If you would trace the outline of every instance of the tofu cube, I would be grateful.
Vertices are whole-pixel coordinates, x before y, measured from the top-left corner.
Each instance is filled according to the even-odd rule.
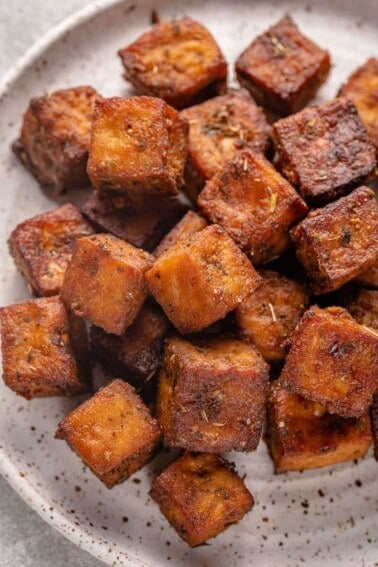
[[[378,290],[378,259],[370,268],[364,271],[357,276],[352,282],[356,284],[366,288]]]
[[[66,270],[61,292],[61,296],[66,308],[79,316],[87,319],[92,323],[110,333],[121,335],[134,320],[147,295],[144,279],[144,273],[150,267],[149,254],[109,234],[101,234],[82,238],[78,241],[71,261]]]
[[[157,423],[132,386],[118,379],[112,381],[84,403],[67,415],[59,425],[55,436],[59,439],[64,439],[70,447],[102,482],[109,488],[126,480],[129,476],[142,467],[153,457],[159,444],[161,435]]]
[[[342,306],[347,309],[352,316],[359,324],[377,331],[378,333],[378,290],[371,290],[356,288],[351,289],[346,289],[341,291],[339,300]]]
[[[345,98],[338,98],[314,107],[309,107],[291,116],[277,121],[273,127],[273,139],[278,155],[278,166],[283,174],[300,192],[303,197],[311,204],[320,204],[331,201],[345,194],[365,181],[366,178],[374,172],[376,164],[375,149],[353,103]]]
[[[374,397],[373,404],[370,411],[371,415],[371,421],[374,449],[375,458],[378,462],[378,392],[377,392]]]
[[[27,399],[38,397],[79,395],[85,392],[89,385],[89,373],[87,339],[85,327],[82,321],[69,316],[58,296],[31,300],[0,308],[2,352],[3,380],[10,389]]]
[[[309,400],[323,404],[329,413],[334,413],[344,417],[361,417],[368,409],[372,402],[373,395],[378,388],[378,334],[372,330],[358,324],[345,309],[338,307],[331,307],[323,309],[313,305],[305,314],[297,326],[291,338],[291,346],[279,379],[282,386],[290,392],[300,395]]]
[[[268,408],[268,435],[270,452],[273,460],[276,474],[291,471],[299,471],[328,466],[362,457],[369,449],[371,442],[371,433],[369,416],[367,412],[359,418],[345,418],[328,414],[324,406],[316,402],[307,400],[297,395],[289,393],[276,382],[270,384]]]
[[[286,115],[296,112],[304,107],[315,95],[320,86],[325,82],[331,67],[331,63],[329,53],[322,49],[318,45],[301,33],[298,27],[291,17],[287,15],[272,26],[265,32],[254,39],[238,58],[235,65],[237,77],[241,85],[247,88],[258,103],[269,110],[280,115]]]
[[[189,210],[183,217],[165,236],[153,252],[154,258],[158,258],[165,252],[178,242],[178,241],[183,239],[190,235],[200,231],[208,225],[207,221],[199,214],[191,210]]]
[[[90,141],[92,120],[95,102],[98,93],[92,88],[87,86],[61,90],[38,97],[32,99],[24,116],[19,140],[14,143],[13,150],[22,162],[31,172],[38,181],[42,187],[61,193],[67,190],[89,186],[90,182],[86,171]]]
[[[305,203],[293,188],[274,168],[263,156],[246,150],[235,156],[217,173],[206,184],[198,199],[198,204],[203,214],[213,222],[219,224],[233,239],[251,259],[254,264],[258,265],[272,260],[281,254],[290,244],[289,230],[291,226],[305,216],[308,209]]]
[[[165,100],[175,108],[183,108],[219,94],[225,90],[227,77],[227,64],[219,47],[214,38],[204,26],[188,17],[184,17],[178,20],[173,20],[157,24],[131,44],[118,52],[125,70],[125,79],[131,82],[138,94],[144,94],[161,98]]]
[[[181,538],[193,547],[203,544],[223,531],[231,524],[239,521],[254,506],[254,499],[242,480],[235,471],[233,465],[217,455],[184,453],[166,468],[152,483],[151,496],[157,502],[161,511]]]
[[[366,187],[362,186],[350,194],[322,208],[314,210],[290,232],[295,249],[297,257],[307,273],[314,293],[319,294],[327,293],[337,289],[376,263],[378,252],[378,210],[374,192]]]
[[[147,271],[145,276],[150,292],[162,307],[168,317],[181,333],[186,333],[198,331],[223,318],[256,289],[260,282],[260,278],[249,261],[232,240],[219,226],[212,225],[180,241],[158,258],[152,268]]]

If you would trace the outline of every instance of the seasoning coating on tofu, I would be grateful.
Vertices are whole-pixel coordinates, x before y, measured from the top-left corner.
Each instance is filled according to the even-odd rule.
[[[24,116],[19,140],[14,143],[13,150],[22,162],[31,172],[42,186],[60,193],[67,190],[90,185],[86,170],[90,140],[92,120],[95,102],[98,93],[92,87],[86,86],[61,90],[39,97],[32,99]]]
[[[188,17],[161,23],[153,27],[133,43],[118,52],[125,70],[125,78],[131,82],[138,94],[145,94],[162,98],[175,108],[181,108],[194,104],[223,92],[226,86],[227,74],[227,65],[222,53],[214,38],[204,26]]]
[[[314,306],[306,312],[296,328],[291,338],[291,347],[286,359],[279,381],[289,392],[298,394],[307,399],[323,404],[329,413],[335,413],[343,417],[361,417],[372,403],[372,398],[378,386],[378,334],[371,330],[358,324],[345,309],[338,307],[331,307],[324,309]]]
[[[262,270],[258,272],[262,279],[262,283],[258,289],[238,306],[235,313],[235,317],[239,335],[244,339],[252,342],[268,362],[277,362],[284,359],[286,354],[285,342],[291,335],[309,303],[309,294],[304,286],[276,272],[267,270]]]
[[[367,411],[359,418],[345,418],[328,414],[324,406],[319,403],[307,400],[297,395],[287,392],[276,382],[272,382],[270,388],[268,407],[268,435],[270,452],[273,460],[276,474],[296,470],[303,470],[328,466],[362,457],[369,449],[371,442],[371,432],[369,415]]]
[[[146,272],[145,276],[150,292],[162,307],[168,317],[181,333],[186,333],[198,331],[223,318],[256,289],[260,282],[260,278],[249,261],[232,240],[219,226],[212,225],[180,241],[158,258],[152,268]]]
[[[322,208],[314,210],[290,232],[298,259],[306,271],[315,294],[323,294],[337,289],[367,269],[375,264],[378,254],[378,210],[374,192],[366,187],[362,186],[350,194]]]
[[[352,282],[356,284],[366,288],[373,289],[378,289],[378,258],[377,261],[368,269],[359,274]]]
[[[88,174],[94,187],[102,193],[116,191],[128,197],[130,202],[140,201],[140,194],[165,195],[176,195],[183,184],[183,177],[187,151],[187,124],[174,109],[160,99],[142,96],[125,99],[117,97],[97,100],[94,112],[91,141],[88,164]]]
[[[360,324],[375,330],[378,332],[378,290],[372,290],[360,289],[346,289],[344,293],[342,293],[340,298],[342,306],[347,309],[354,319]]]
[[[144,281],[144,272],[150,267],[149,254],[111,235],[105,234],[91,236],[84,237],[78,241],[71,261],[66,270],[61,292],[62,299],[67,309],[79,316],[87,319],[92,323],[110,333],[121,335],[134,320],[147,295],[147,291]]]
[[[239,521],[254,505],[253,496],[245,486],[243,480],[237,475],[232,464],[219,456],[207,454],[184,453],[166,468],[152,483],[151,496],[157,502],[161,511],[182,539],[192,547],[200,545],[223,531],[231,524]]]
[[[276,122],[273,127],[273,140],[279,156],[278,166],[283,174],[301,193],[310,204],[317,204],[331,201],[357,187],[374,171],[376,164],[375,149],[353,103],[345,98],[337,98],[319,106],[306,108],[300,112]]]
[[[251,451],[256,449],[260,440],[265,412],[266,393],[269,377],[268,366],[254,347],[238,340],[216,336],[218,337],[194,338],[190,342],[177,337],[168,340],[165,347],[163,369],[160,375],[155,413],[160,424],[164,438],[170,445],[194,451],[202,451],[210,453],[219,453],[231,451]]]
[[[83,322],[68,315],[58,296],[36,299],[0,308],[2,351],[3,379],[8,387],[25,398],[83,394],[87,389],[89,376],[87,338]]]
[[[252,42],[237,59],[235,66],[237,77],[241,85],[249,89],[256,101],[263,106],[280,115],[287,115],[302,109],[315,95],[318,89],[326,79],[329,73],[331,65],[329,53],[319,47],[312,41],[301,33],[296,24],[290,16],[285,16],[280,21],[256,38]]]
[[[103,483],[109,488],[125,480],[137,470],[144,466],[154,455],[160,441],[160,431],[156,421],[135,391],[133,387],[127,383],[117,379],[98,391],[95,395],[67,415],[59,425],[56,434],[56,438],[65,440],[71,448]]]
[[[247,150],[237,155],[207,182],[198,199],[198,204],[203,214],[213,222],[219,224],[233,239],[251,259],[254,264],[266,263],[281,254],[290,244],[289,228],[306,214],[308,207],[293,188],[274,168],[269,161],[261,155],[253,153]]]
[[[206,220],[200,215],[194,211],[189,210],[183,217],[165,236],[153,252],[153,257],[158,258],[165,252],[179,241],[205,228],[208,224]]]

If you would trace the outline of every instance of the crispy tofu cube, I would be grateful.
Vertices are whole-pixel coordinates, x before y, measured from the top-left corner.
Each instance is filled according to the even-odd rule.
[[[78,315],[87,319],[92,323],[110,333],[121,335],[134,320],[147,295],[147,291],[144,281],[144,273],[150,267],[149,254],[109,234],[101,234],[82,238],[78,241],[71,261],[66,270],[61,292],[61,296],[66,308]]]
[[[83,236],[87,236],[94,233],[92,226],[85,220],[78,209],[73,205],[69,203],[55,210],[44,213],[24,221],[13,230],[8,241],[10,252],[13,257],[18,268],[27,281],[32,293],[38,296],[50,296],[59,294],[62,284],[65,271],[70,260],[77,240]]]
[[[353,289],[345,289],[340,294],[341,305],[346,308],[355,320],[362,325],[378,331],[378,290],[371,290],[355,288]]]
[[[254,264],[266,263],[281,254],[290,245],[289,228],[306,214],[308,209],[305,203],[293,188],[274,168],[263,156],[246,150],[237,155],[207,182],[198,199],[198,204],[203,214],[213,222],[219,224],[233,239],[251,259]]]
[[[192,547],[202,544],[223,531],[231,524],[239,521],[254,506],[254,498],[235,471],[233,465],[219,456],[208,454],[202,454],[184,453],[166,468],[152,483],[151,496],[157,502],[161,511],[182,539]]]
[[[371,433],[369,416],[367,412],[359,418],[344,418],[326,413],[325,407],[317,402],[307,400],[297,395],[289,393],[276,382],[272,382],[270,388],[268,407],[268,437],[270,450],[276,473],[281,473],[294,470],[298,471],[332,465],[362,457],[369,449],[371,442]]]
[[[273,139],[279,157],[277,165],[283,174],[300,192],[309,203],[314,204],[329,202],[348,192],[362,183],[375,170],[376,162],[375,149],[353,103],[345,98],[337,98],[319,106],[306,108],[300,112],[276,122],[273,127]]]
[[[329,53],[301,33],[297,25],[290,16],[286,16],[264,33],[255,38],[237,59],[235,66],[237,77],[241,85],[247,88],[259,104],[280,115],[286,115],[296,112],[304,107],[315,95],[318,89],[325,81],[329,73],[331,65]]]
[[[175,108],[184,108],[221,93],[225,90],[227,77],[227,65],[222,53],[214,38],[204,26],[188,17],[177,20],[168,21],[156,25],[133,43],[118,52],[125,70],[125,78],[132,83],[138,94],[144,94],[161,98],[165,100]]]
[[[117,192],[127,197],[130,203],[138,203],[147,195],[163,196],[177,194],[184,182],[183,178],[187,152],[187,124],[174,109],[159,98],[142,97],[98,99],[95,106],[88,164],[88,174],[94,187],[102,193]]]
[[[251,451],[257,448],[260,440],[265,412],[266,395],[269,376],[268,366],[254,347],[238,340],[216,336],[214,337],[193,338],[191,342],[175,337],[168,340],[165,347],[163,369],[160,376],[155,414],[160,424],[164,438],[170,445],[194,451],[217,453],[232,451]]]
[[[90,182],[86,171],[90,141],[92,118],[96,99],[99,95],[93,88],[86,86],[61,90],[32,99],[24,116],[20,137],[13,145],[13,150],[22,162],[31,172],[42,186],[58,193],[71,189],[89,186]]]
[[[218,226],[212,225],[180,241],[158,258],[153,267],[146,272],[145,276],[150,292],[162,307],[168,317],[181,333],[186,333],[198,331],[223,318],[256,289],[260,282],[260,278],[252,265],[228,235]]]
[[[228,161],[239,151],[247,149],[263,153],[267,152],[270,142],[269,138],[271,130],[262,111],[256,104],[246,89],[242,89],[237,91],[233,91],[182,111],[180,115],[189,122],[188,151],[188,159],[185,172],[185,190],[191,200],[195,203],[198,195],[208,180]]]
[[[191,210],[189,210],[183,217],[165,236],[153,252],[153,257],[158,258],[165,252],[178,242],[178,241],[183,239],[190,235],[200,231],[208,225],[207,221],[199,214]]]
[[[323,404],[329,413],[335,413],[343,417],[361,417],[371,404],[373,395],[378,388],[378,333],[358,324],[345,309],[338,307],[331,307],[323,309],[313,305],[305,314],[297,326],[291,338],[291,346],[279,379],[282,386],[292,393],[300,395],[307,399]]]
[[[356,284],[366,288],[378,289],[378,259],[368,270],[364,271],[357,276],[352,282]]]
[[[262,278],[262,283],[258,289],[238,306],[235,312],[236,323],[240,337],[253,343],[268,362],[278,362],[284,359],[286,354],[285,343],[290,336],[309,304],[309,294],[305,286],[276,272],[268,270],[260,270],[259,274]]]
[[[362,186],[350,194],[322,208],[314,210],[290,232],[298,259],[306,271],[311,283],[314,293],[319,294],[327,293],[339,288],[376,263],[378,252],[378,210],[374,192],[366,187]]]
[[[82,321],[68,315],[59,297],[53,297],[36,299],[0,308],[2,351],[3,379],[6,385],[15,392],[27,399],[41,397],[83,394],[88,388],[89,373],[87,339],[85,327]]]
[[[95,395],[67,415],[59,425],[56,434],[56,438],[65,440],[71,448],[103,483],[109,488],[124,481],[137,470],[144,466],[153,456],[159,444],[161,436],[158,424],[131,385],[117,378],[98,391]]]
[[[374,447],[375,458],[378,462],[378,392],[377,392],[374,397],[373,404],[370,411],[371,415],[371,422],[373,439]]]

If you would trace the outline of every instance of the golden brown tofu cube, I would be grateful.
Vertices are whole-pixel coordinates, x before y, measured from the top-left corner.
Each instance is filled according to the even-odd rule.
[[[304,107],[314,96],[329,74],[331,63],[329,53],[301,33],[297,25],[290,16],[286,16],[264,33],[255,38],[237,59],[235,66],[237,77],[240,83],[249,90],[257,102],[271,111],[280,115],[286,115],[296,112]]]
[[[92,323],[110,333],[121,335],[134,320],[147,295],[147,291],[144,281],[144,273],[150,267],[149,254],[111,235],[101,234],[82,238],[78,241],[71,261],[66,270],[61,292],[61,297],[67,308],[78,316],[86,318]]]
[[[18,268],[25,278],[33,293],[38,296],[50,296],[59,294],[62,284],[65,271],[70,260],[77,240],[83,236],[87,236],[94,233],[92,226],[85,220],[78,209],[73,205],[69,203],[55,210],[47,212],[24,221],[13,230],[8,241],[11,255],[12,255]]]
[[[375,458],[378,462],[378,392],[377,392],[374,397],[373,404],[370,411],[371,415],[371,422],[373,439],[374,447]]]
[[[262,270],[258,272],[262,279],[262,283],[258,289],[238,306],[235,313],[235,317],[239,335],[244,339],[252,342],[268,362],[278,362],[284,359],[286,354],[285,342],[291,335],[296,325],[307,308],[309,303],[309,295],[305,286],[274,271]]]
[[[151,496],[157,502],[161,511],[182,539],[192,547],[202,544],[223,531],[231,524],[239,521],[254,506],[254,499],[242,480],[236,473],[232,464],[219,456],[208,454],[202,454],[184,453],[166,468],[152,483]]]
[[[375,330],[378,331],[378,290],[369,290],[356,288],[358,289],[347,289],[341,292],[340,302],[343,307],[347,309],[354,319],[360,324]]]
[[[82,321],[68,315],[59,297],[53,297],[36,299],[8,306],[0,309],[2,350],[3,378],[6,385],[18,394],[26,398],[82,394],[87,390],[89,376],[87,338],[85,327]]]
[[[343,417],[361,417],[372,403],[372,398],[378,386],[378,334],[371,330],[358,324],[345,309],[338,307],[331,307],[323,309],[313,305],[305,314],[297,326],[291,338],[291,347],[286,359],[280,378],[281,383],[288,391],[302,396],[307,399],[323,404],[329,413],[335,413]]]
[[[89,186],[90,182],[86,171],[90,141],[92,118],[96,99],[99,95],[93,88],[87,86],[61,90],[32,99],[25,114],[19,140],[14,143],[13,150],[22,162],[31,172],[42,186],[60,193],[66,190],[82,187]]]
[[[208,180],[228,161],[240,150],[249,149],[262,153],[266,152],[269,146],[269,138],[271,129],[266,120],[264,113],[256,104],[246,89],[242,89],[237,91],[233,91],[182,111],[180,115],[189,122],[188,151],[188,159],[185,174],[185,190],[191,200],[195,203],[198,195]]]
[[[324,406],[316,402],[307,400],[297,395],[289,393],[274,381],[270,386],[268,409],[268,436],[270,452],[273,460],[276,474],[294,470],[298,471],[332,465],[362,457],[369,449],[371,442],[371,433],[369,416],[367,412],[359,418],[345,418],[328,414]]]
[[[273,127],[273,139],[279,157],[277,164],[283,174],[300,192],[305,200],[312,204],[319,204],[331,201],[348,192],[362,183],[375,170],[376,162],[375,149],[353,103],[345,98],[337,98],[319,106],[306,108],[300,112],[276,122]]]
[[[274,168],[262,155],[254,154],[247,150],[237,155],[207,182],[198,199],[198,204],[203,214],[213,222],[219,224],[233,239],[251,259],[254,264],[266,263],[280,255],[290,244],[289,228],[306,214],[308,209],[305,203],[293,188]]]
[[[368,270],[364,271],[357,276],[352,282],[356,284],[366,288],[373,289],[378,289],[378,259]]]
[[[154,455],[160,441],[161,436],[158,424],[131,385],[117,378],[101,389],[92,397],[70,413],[65,418],[59,425],[56,434],[56,438],[64,439],[70,447],[105,485],[109,488],[125,480],[137,470],[144,466]]]
[[[165,252],[179,241],[205,228],[208,224],[206,220],[199,214],[191,210],[189,210],[183,217],[165,236],[153,252],[153,257],[158,258]]]
[[[174,109],[158,98],[142,97],[98,99],[95,106],[88,164],[88,174],[94,187],[102,193],[116,191],[127,197],[131,204],[138,202],[146,195],[176,195],[182,185],[187,152],[187,124]]]
[[[125,78],[130,81],[138,93],[162,98],[175,108],[183,108],[219,94],[225,90],[227,75],[227,65],[222,53],[214,38],[204,26],[188,17],[177,20],[168,21],[156,25],[133,43],[118,52],[125,70]]]
[[[360,187],[347,196],[340,199],[322,208],[314,210],[290,232],[298,259],[306,271],[311,283],[314,293],[319,294],[327,293],[339,288],[376,263],[378,252],[378,210],[374,192],[366,187]]]
[[[145,276],[150,292],[162,307],[168,317],[181,333],[186,333],[198,331],[223,318],[256,289],[260,282],[260,278],[249,261],[232,240],[219,226],[213,225],[180,241],[158,258],[152,268],[146,272]]]

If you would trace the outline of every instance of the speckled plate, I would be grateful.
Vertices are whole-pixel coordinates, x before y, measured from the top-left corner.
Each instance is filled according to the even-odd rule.
[[[24,401],[0,384],[0,468],[4,476],[25,501],[55,528],[74,542],[105,562],[112,565],[155,566],[273,566],[320,565],[377,566],[378,502],[378,469],[371,452],[361,461],[318,470],[275,476],[263,442],[257,452],[247,455],[231,454],[256,500],[255,509],[238,525],[232,527],[208,545],[191,551],[178,537],[148,497],[151,478],[161,462],[171,455],[163,455],[123,484],[110,491],[104,488],[62,441],[53,440],[58,421],[80,400],[52,399]],[[155,6],[163,19],[187,13],[207,25],[217,38],[230,63],[254,36],[287,12],[293,14],[303,30],[331,52],[334,61],[331,76],[319,95],[320,101],[334,96],[339,86],[352,70],[369,56],[377,55],[378,12],[375,0],[327,0],[305,4],[294,1],[187,0],[180,2],[142,0],[134,4],[127,2],[94,2],[91,7],[69,19],[34,46],[10,73],[1,87],[0,114],[1,118],[0,161],[1,190],[0,225],[1,272],[0,277],[0,304],[5,305],[28,297],[27,290],[7,251],[6,239],[16,223],[39,212],[53,208],[58,204],[44,195],[29,174],[18,164],[10,151],[10,143],[16,138],[22,114],[31,96],[50,90],[81,84],[91,84],[105,95],[129,95],[116,54],[117,49],[134,39],[150,25],[151,11]]]

